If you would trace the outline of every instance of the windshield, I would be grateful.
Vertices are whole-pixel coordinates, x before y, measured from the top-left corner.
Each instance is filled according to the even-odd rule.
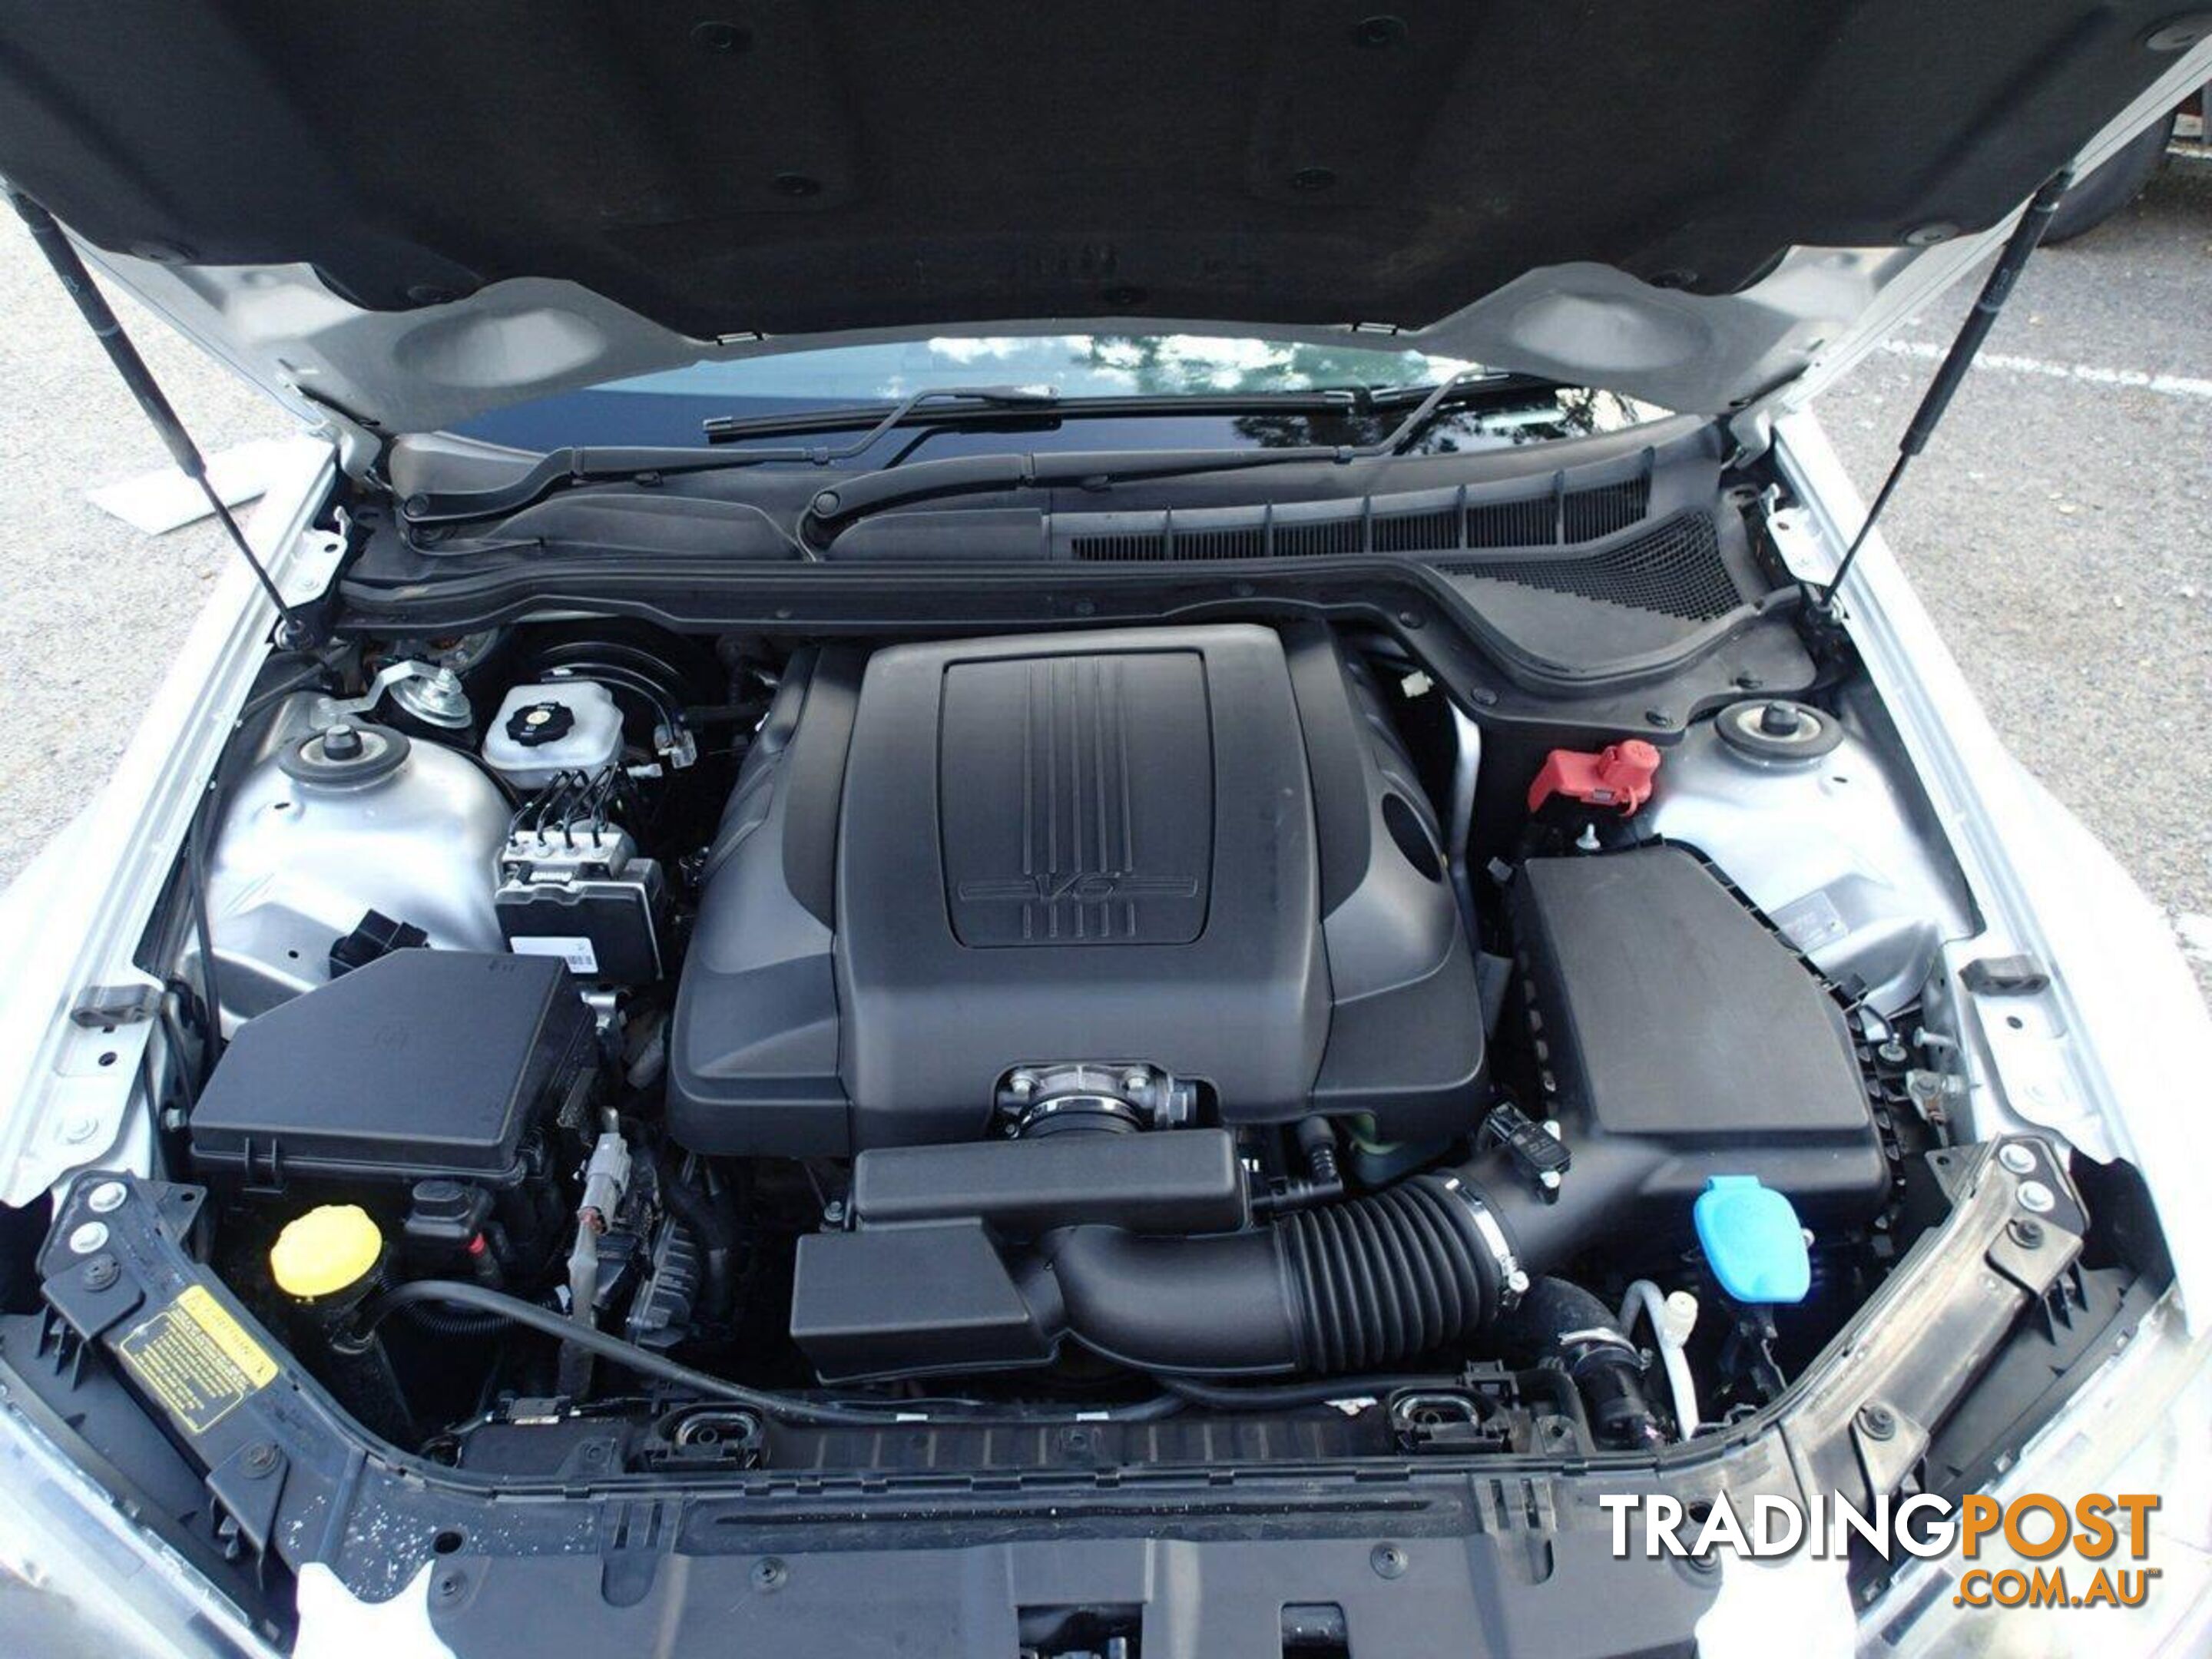
[[[1071,334],[1030,337],[947,337],[699,362],[495,410],[457,429],[465,435],[538,451],[573,444],[691,445],[704,441],[701,423],[708,418],[785,415],[896,401],[920,392],[985,385],[1050,391],[1067,398],[1273,393],[1431,385],[1475,366],[1410,350],[1214,337]],[[1439,422],[1420,449],[1445,452],[1616,429],[1660,413],[1615,395],[1564,389],[1534,392],[1506,408],[1463,411]],[[1220,434],[1163,434],[1158,442],[1304,443],[1311,438],[1301,419],[1281,428],[1223,417]],[[1139,435],[1086,424],[1086,443],[1149,447]],[[1005,447],[973,433],[943,447]]]
[[[982,381],[1054,391],[1067,397],[1288,392],[1431,382],[1474,366],[1415,352],[1200,336],[1067,336],[950,337],[839,348],[745,360],[697,362],[683,368],[610,383],[604,390],[637,393],[693,392],[787,399],[801,404],[876,400]]]

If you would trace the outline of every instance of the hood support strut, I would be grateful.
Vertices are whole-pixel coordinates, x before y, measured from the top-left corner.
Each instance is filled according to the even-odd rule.
[[[310,635],[252,549],[234,514],[210,481],[204,458],[58,222],[43,205],[19,191],[9,191],[9,200],[118,374],[170,453],[176,466],[204,492],[230,539],[276,608],[280,621],[279,641],[289,648],[307,644]]]
[[[2009,237],[1899,443],[1898,455],[1833,576],[1817,602],[1820,610],[1832,616],[1839,592],[1855,560],[1913,459],[1923,450],[2010,295],[2021,271],[2042,238],[2073,177],[2069,169],[2053,176],[2036,192]]]

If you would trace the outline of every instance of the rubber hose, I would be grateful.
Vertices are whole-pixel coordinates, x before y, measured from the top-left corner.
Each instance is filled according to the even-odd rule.
[[[1498,1323],[1498,1336],[1509,1348],[1518,1347],[1532,1360],[1555,1359],[1574,1381],[1589,1409],[1594,1429],[1602,1444],[1640,1448],[1656,1445],[1662,1440],[1644,1387],[1641,1356],[1615,1325],[1613,1311],[1587,1290],[1567,1280],[1547,1277],[1536,1279],[1512,1312]]]
[[[1328,1374],[1380,1370],[1443,1347],[1480,1329],[1498,1306],[1497,1263],[1477,1226],[1468,1196],[1436,1175],[1420,1175],[1358,1200],[1285,1216],[1267,1229],[1198,1237],[1141,1237],[1109,1227],[1073,1227],[1051,1237],[1042,1265],[1049,1286],[1027,1285],[1034,1304],[1048,1288],[1058,1306],[1039,1310],[1091,1349],[1139,1370],[1219,1376],[1293,1372]]]
[[[1455,1375],[1395,1374],[1340,1377],[1326,1381],[1274,1385],[1226,1385],[1166,1374],[1154,1379],[1164,1389],[1188,1401],[1218,1411],[1268,1412],[1291,1409],[1368,1395],[1379,1396],[1409,1390],[1432,1391],[1462,1388],[1462,1379]]]
[[[484,1337],[505,1328],[507,1322],[501,1313],[481,1310],[466,1310],[423,1302],[405,1302],[395,1304],[399,1316],[411,1324],[435,1334],[452,1337]]]
[[[500,1291],[462,1281],[416,1280],[383,1291],[365,1309],[360,1328],[365,1334],[388,1316],[415,1304],[436,1303],[495,1313],[506,1320],[617,1362],[635,1371],[790,1422],[820,1425],[879,1427],[921,1418],[955,1422],[1050,1421],[1040,1414],[1003,1417],[920,1412],[891,1401],[876,1408],[822,1403],[749,1388],[669,1359],[656,1352],[595,1328],[587,1328],[564,1315]],[[1072,1408],[1063,1415],[1067,1422],[1147,1421],[1172,1413],[1182,1402],[1171,1396],[1106,1408]]]

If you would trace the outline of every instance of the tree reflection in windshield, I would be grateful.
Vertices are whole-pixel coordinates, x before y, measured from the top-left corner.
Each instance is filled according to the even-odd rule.
[[[1322,344],[1210,339],[1198,336],[1078,336],[1085,369],[1124,379],[1132,392],[1156,396],[1352,387],[1431,380],[1463,366],[1412,352],[1395,353]],[[1448,454],[1610,432],[1648,420],[1660,412],[1616,393],[1585,388],[1530,391],[1525,402],[1453,411],[1439,417],[1407,451],[1416,454]],[[1240,435],[1259,447],[1297,447],[1320,442],[1372,443],[1385,436],[1401,417],[1399,410],[1327,416],[1300,413],[1243,415],[1231,422]]]

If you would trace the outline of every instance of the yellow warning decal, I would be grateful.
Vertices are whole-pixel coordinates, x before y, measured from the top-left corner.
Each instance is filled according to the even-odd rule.
[[[272,1358],[204,1286],[193,1285],[122,1339],[117,1351],[137,1379],[191,1433],[204,1433],[236,1406],[276,1377],[279,1368]]]

